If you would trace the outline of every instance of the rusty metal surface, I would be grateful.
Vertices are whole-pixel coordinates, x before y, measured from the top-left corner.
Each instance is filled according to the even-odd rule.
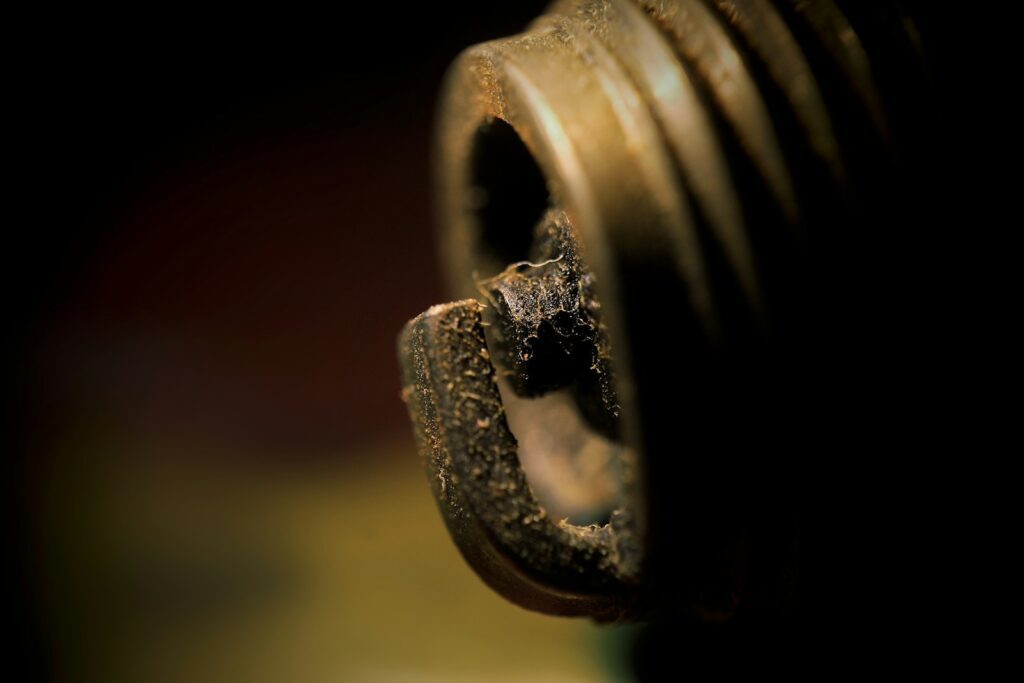
[[[502,594],[515,594],[526,607],[561,614],[587,614],[613,620],[624,613],[622,598],[635,571],[629,532],[621,523],[622,514],[614,515],[610,524],[582,527],[550,518],[534,497],[516,455],[516,440],[509,430],[484,337],[482,306],[473,300],[435,306],[409,323],[399,340],[405,363],[405,396],[416,427],[416,435],[421,451],[426,454],[432,485],[448,528],[463,554],[486,581]]]
[[[514,264],[501,273],[478,283],[482,298],[490,305],[485,310],[492,347],[498,351],[496,362],[506,370],[503,374],[518,395],[526,397],[539,396],[571,385],[583,415],[595,429],[613,440],[618,434],[619,407],[613,384],[610,343],[600,321],[600,304],[594,290],[594,277],[585,264],[567,215],[562,210],[550,210],[538,224],[529,260]]]
[[[866,249],[868,231],[898,224],[900,213],[889,210],[903,150],[893,138],[921,111],[906,90],[920,71],[901,11],[869,12],[844,2],[559,0],[523,34],[470,48],[453,64],[441,101],[436,174],[443,256],[453,295],[465,300],[432,308],[409,323],[400,340],[405,396],[441,511],[463,555],[491,587],[523,606],[557,614],[587,614],[603,620],[678,617],[702,624],[789,624],[798,603],[800,470],[812,461],[836,423],[835,389],[855,371],[835,361],[862,351],[848,321],[861,314],[851,275]],[[518,433],[561,431],[543,418],[548,406],[575,408],[573,449],[595,436],[611,445],[602,450],[617,483],[606,518],[588,526],[551,518],[533,489],[556,501],[558,482],[538,473],[544,453],[521,458],[507,411],[524,417]],[[549,441],[551,457],[575,460]],[[880,78],[880,64],[899,68]]]

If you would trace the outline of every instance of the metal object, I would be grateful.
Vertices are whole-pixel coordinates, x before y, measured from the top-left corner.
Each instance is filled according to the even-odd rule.
[[[913,94],[925,72],[912,21],[895,5],[868,9],[853,2],[788,0],[558,0],[524,34],[470,48],[452,67],[442,101],[437,174],[444,258],[452,292],[465,300],[432,308],[409,323],[400,339],[405,395],[438,502],[453,537],[470,564],[497,591],[532,610],[613,620],[678,613],[702,623],[784,622],[797,605],[799,471],[813,457],[836,422],[826,409],[844,372],[831,359],[856,345],[857,331],[836,342],[837,321],[859,320],[858,294],[849,279],[873,235],[892,226],[904,215],[894,209],[894,180],[904,170],[921,105]],[[582,418],[573,430],[600,440],[618,487],[606,518],[587,526],[553,518],[546,509],[559,503],[557,481],[546,503],[538,500],[511,427],[512,402],[529,403],[558,391]]]

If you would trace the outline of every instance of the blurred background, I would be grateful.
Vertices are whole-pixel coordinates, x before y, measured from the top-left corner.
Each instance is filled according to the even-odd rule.
[[[394,339],[405,320],[444,298],[434,253],[430,161],[435,100],[445,68],[464,46],[517,32],[542,10],[544,2],[456,3],[407,8],[379,7],[344,16],[238,16],[152,9],[130,15],[88,11],[11,24],[25,42],[13,61],[15,178],[8,190],[25,211],[8,222],[5,279],[11,333],[5,336],[13,396],[6,477],[18,581],[13,583],[16,651],[34,673],[25,680],[582,681],[621,679],[619,648],[629,637],[579,620],[561,620],[524,612],[486,589],[457,554],[435,509],[400,398]]]

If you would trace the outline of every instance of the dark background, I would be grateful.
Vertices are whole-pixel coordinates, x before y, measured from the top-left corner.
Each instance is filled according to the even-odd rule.
[[[161,14],[64,16],[56,25],[33,26],[33,47],[13,76],[25,87],[12,108],[21,125],[12,130],[13,144],[27,154],[17,167],[15,201],[29,210],[9,226],[8,269],[18,343],[30,358],[81,345],[107,327],[175,329],[184,337],[243,343],[247,351],[208,348],[206,361],[222,367],[229,358],[235,374],[217,378],[204,371],[203,358],[180,359],[175,383],[209,382],[176,419],[200,419],[248,438],[330,443],[395,427],[404,410],[393,398],[393,349],[387,343],[407,317],[439,299],[430,204],[430,151],[435,100],[446,65],[467,45],[521,30],[544,6],[537,1],[497,9],[466,3],[355,12],[349,16]],[[41,388],[35,374],[26,383]]]

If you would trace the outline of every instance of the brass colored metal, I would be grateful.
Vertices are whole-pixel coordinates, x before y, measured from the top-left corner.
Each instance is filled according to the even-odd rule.
[[[816,415],[815,320],[827,306],[841,319],[845,299],[825,297],[873,210],[882,205],[894,160],[892,92],[878,86],[875,56],[857,32],[875,27],[843,2],[790,0],[558,0],[524,34],[471,47],[452,65],[441,100],[436,180],[444,266],[456,303],[436,306],[407,324],[400,341],[406,399],[435,494],[453,537],[470,564],[494,589],[521,605],[542,611],[617,620],[680,612],[701,623],[728,623],[787,614],[794,602],[797,568],[793,467],[820,444],[813,426],[793,438],[792,421]],[[509,425],[519,405],[544,406],[552,391],[582,416],[574,429],[603,442],[600,450],[619,486],[606,521],[581,525],[551,518],[536,494],[519,462],[544,459],[544,453],[523,454]]]
[[[790,220],[795,223],[799,220],[799,207],[790,170],[786,165],[776,128],[762,93],[746,65],[739,45],[728,36],[726,24],[701,0],[679,0],[679,2],[641,2],[643,9],[671,38],[678,52],[706,85],[708,92],[736,132],[739,140]]]
[[[715,0],[714,5],[738,35],[742,37],[754,58],[761,64],[787,101],[806,136],[808,146],[825,164],[836,180],[842,182],[845,175],[841,156],[828,113],[812,72],[792,32],[786,25],[780,13],[769,0]]]

